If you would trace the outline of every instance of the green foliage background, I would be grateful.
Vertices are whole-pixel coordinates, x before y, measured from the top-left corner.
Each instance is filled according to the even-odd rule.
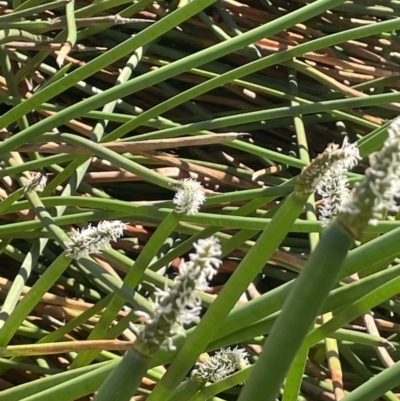
[[[124,393],[124,383],[139,385],[135,395],[153,400],[234,400],[254,368],[247,368],[222,381],[203,388],[182,385],[200,354],[228,346],[245,345],[254,363],[267,336],[311,251],[317,247],[323,229],[318,221],[318,198],[296,200],[292,193],[297,175],[330,142],[341,143],[345,135],[358,144],[363,160],[349,176],[352,185],[363,178],[369,155],[383,145],[388,122],[399,115],[400,96],[398,92],[400,7],[397,1],[286,0],[211,0],[151,1],[17,0],[0,3],[0,94],[1,106],[0,181],[0,251],[1,255],[0,370],[8,388],[0,393],[0,401],[73,400],[91,396],[115,368],[135,337],[128,329],[129,322],[137,322],[134,310],[151,311],[150,299],[156,287],[163,288],[197,239],[216,235],[222,243],[224,268],[213,284],[214,294],[200,294],[206,313],[198,325],[187,330],[189,337],[175,336],[176,352],[161,349],[151,361],[135,360],[136,370],[123,371],[117,384]],[[339,234],[312,263],[339,273],[329,294],[315,276],[303,281],[299,291],[324,303],[318,306],[323,317],[307,336],[295,331],[303,316],[316,317],[299,299],[300,313],[289,315],[289,338],[273,343],[278,359],[266,361],[273,376],[263,377],[262,400],[275,400],[274,387],[281,388],[280,377],[286,377],[282,400],[322,400],[324,391],[337,400],[397,400],[398,351],[382,352],[388,341],[398,346],[398,259],[400,230],[397,217],[389,214],[387,219],[367,228],[363,237],[348,251]],[[62,252],[71,232],[104,219],[128,222],[126,236],[100,255],[73,261]],[[188,176],[203,182],[208,198],[200,213],[192,217],[173,213],[171,183]],[[35,171],[40,171],[50,179],[43,193],[24,193],[23,187]],[[372,310],[380,332],[373,332],[356,318]],[[279,355],[293,363],[288,373],[280,364]],[[298,341],[300,348],[291,351],[290,343]],[[104,340],[99,345],[85,340]]]

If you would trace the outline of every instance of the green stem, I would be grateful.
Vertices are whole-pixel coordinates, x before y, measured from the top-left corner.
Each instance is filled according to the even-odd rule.
[[[138,354],[134,349],[129,349],[124,355],[118,365],[107,378],[92,401],[109,401],[113,399],[120,401],[130,401],[135,392],[139,386],[142,378],[147,370],[149,359],[143,355]]]
[[[31,289],[18,304],[11,315],[7,317],[5,322],[0,331],[0,346],[5,347],[9,342],[19,327],[33,309],[41,300],[43,296],[51,287],[62,274],[69,265],[72,259],[68,257],[63,252],[46,270],[31,288]]]
[[[73,397],[70,390],[80,388],[83,386],[77,386],[77,382],[88,373],[90,375],[96,374],[105,370],[106,372],[102,377],[103,380],[110,371],[116,365],[118,361],[108,361],[74,370],[70,370],[54,375],[49,375],[38,380],[30,381],[20,385],[4,390],[0,394],[0,401],[20,401],[24,400],[37,401],[41,400],[52,401],[56,401],[58,400],[56,391],[61,387],[63,388],[58,392]],[[65,390],[65,385],[70,385],[71,381],[71,388]],[[55,392],[55,397],[50,395]],[[46,392],[43,396],[40,392]],[[93,389],[94,392],[98,387],[98,386]],[[78,396],[74,399],[80,398]]]
[[[282,311],[264,345],[262,354],[256,364],[252,374],[243,389],[239,397],[239,401],[257,400],[257,396],[262,390],[265,395],[264,401],[275,401],[291,363],[304,338],[309,330],[339,272],[353,239],[336,220],[328,227],[315,250],[310,256],[302,273],[295,282],[291,292],[283,306]],[[265,381],[265,376],[269,378],[268,382]]]
[[[11,20],[16,20],[27,16],[31,16],[37,14],[47,11],[64,7],[70,0],[59,0],[52,2],[46,2],[46,4],[40,5],[23,10],[19,11],[14,11],[10,14],[5,14],[0,16],[0,22],[3,22]]]
[[[179,384],[175,391],[172,393],[170,397],[167,401],[186,401],[192,398],[197,392],[203,388],[205,384],[202,384],[195,381],[190,378],[186,380]]]

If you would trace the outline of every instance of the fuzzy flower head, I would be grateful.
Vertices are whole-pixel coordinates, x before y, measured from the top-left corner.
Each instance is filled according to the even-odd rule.
[[[170,350],[175,350],[172,341],[171,336],[175,334],[184,334],[183,326],[188,325],[198,320],[201,310],[201,302],[195,291],[203,291],[208,288],[208,282],[216,273],[222,262],[219,258],[221,255],[221,248],[217,238],[211,237],[207,239],[202,239],[193,245],[197,253],[189,254],[189,261],[181,263],[179,270],[181,271],[175,281],[174,285],[170,288],[166,286],[164,290],[157,289],[153,303],[154,313],[152,317],[142,312],[139,313],[146,318],[145,324],[140,329],[134,328],[138,338],[133,346],[141,353],[149,356],[159,349],[162,344],[167,340],[167,345]]]
[[[346,136],[341,149],[345,152],[345,157],[336,163],[334,163],[332,168],[329,168],[321,178],[316,187],[316,191],[321,196],[324,203],[319,209],[320,211],[321,226],[325,226],[330,222],[332,218],[338,214],[342,206],[347,200],[350,195],[349,183],[346,172],[355,166],[360,158],[358,149],[355,144],[349,144],[347,136]],[[339,149],[339,146],[335,144],[330,144],[328,148],[334,150]]]
[[[314,192],[320,182],[326,175],[340,172],[342,174],[355,166],[361,158],[356,144],[350,144],[346,137],[340,149],[338,144],[331,143],[322,154],[318,155],[309,165],[304,168],[297,181],[295,191],[296,195],[303,198],[306,198]]]
[[[230,348],[222,349],[204,362],[199,363],[197,368],[192,375],[192,380],[201,384],[205,384],[208,382],[214,383],[224,379],[225,378],[230,375],[249,366],[248,353],[244,350],[237,347],[233,349]]]
[[[39,172],[35,172],[31,177],[31,178],[25,186],[24,189],[24,193],[26,193],[31,192],[33,189],[37,192],[42,192],[44,189],[46,185],[47,181],[47,177],[41,173]]]
[[[400,192],[400,117],[392,121],[388,129],[388,137],[384,143],[382,149],[378,152],[371,154],[369,159],[370,165],[366,172],[363,180],[355,189],[350,199],[346,202],[340,215],[340,220],[357,239],[367,224],[376,224],[378,220],[384,218],[385,211],[398,211],[399,209],[395,198]]]
[[[324,203],[320,206],[319,210],[320,214],[319,218],[323,227],[325,227],[331,220],[335,216],[340,212],[342,205],[346,202],[350,195],[349,184],[348,177],[338,170],[328,172],[321,180],[317,187],[317,193],[320,194]]]
[[[110,247],[110,241],[115,241],[123,235],[123,231],[126,227],[126,224],[117,220],[115,221],[103,221],[99,223],[97,227],[89,226],[73,234],[70,238],[71,242],[65,242],[66,250],[66,255],[72,258],[78,259],[89,254],[101,254],[101,250]]]
[[[198,182],[194,180],[189,178],[185,178],[177,181],[176,183],[172,185],[172,188],[177,191],[173,199],[173,203],[176,204],[175,211],[178,213],[183,213],[189,215],[193,215],[197,214],[199,210],[201,205],[205,202],[205,195],[202,189],[202,185]]]

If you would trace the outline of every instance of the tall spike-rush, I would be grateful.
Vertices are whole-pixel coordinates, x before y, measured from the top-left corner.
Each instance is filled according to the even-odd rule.
[[[281,313],[264,344],[263,351],[247,383],[244,387],[239,397],[239,401],[248,401],[256,399],[266,401],[275,401],[290,365],[294,357],[321,308],[338,274],[350,247],[355,239],[359,238],[367,223],[374,224],[383,210],[396,208],[394,198],[400,187],[400,119],[395,119],[388,129],[388,137],[381,151],[370,155],[370,167],[366,172],[365,178],[354,191],[350,199],[344,206],[341,212],[323,234],[320,242],[315,250],[310,256],[304,269],[296,281],[290,294],[285,302]],[[313,173],[309,167],[299,178],[296,191],[302,191],[312,179]]]
[[[205,349],[216,333],[222,327],[224,320],[234,307],[241,294],[246,290],[248,286],[256,277],[290,230],[295,220],[303,210],[306,203],[311,193],[313,193],[319,181],[328,171],[344,164],[349,168],[355,165],[359,157],[358,149],[353,145],[347,145],[340,149],[334,145],[330,145],[325,151],[314,160],[302,173],[294,191],[282,202],[271,220],[261,233],[253,247],[249,250],[212,304],[178,352],[167,371],[148,397],[148,401],[168,400],[173,401],[172,394],[196,361],[201,351]]]

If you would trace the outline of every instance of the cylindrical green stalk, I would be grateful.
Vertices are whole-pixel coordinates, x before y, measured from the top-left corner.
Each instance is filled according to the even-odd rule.
[[[205,383],[202,383],[202,384],[191,379],[189,379],[182,382],[171,395],[168,399],[167,401],[186,401],[190,399],[200,390],[205,386]]]
[[[26,317],[28,315],[41,299],[45,293],[55,282],[62,274],[69,265],[72,260],[63,252],[48,268],[41,276],[15,308],[12,314],[8,317],[0,331],[0,346],[6,346],[11,339],[18,328]]]
[[[266,341],[259,359],[256,364],[252,374],[240,394],[239,401],[247,401],[257,399],[262,388],[264,395],[263,401],[275,401],[290,365],[305,336],[309,330],[338,274],[342,264],[353,241],[352,237],[336,219],[322,236],[320,243],[310,257],[302,273],[297,279],[289,296],[284,304],[282,311]]]
[[[365,178],[354,191],[349,201],[342,205],[342,210],[335,221],[328,227],[316,249],[311,255],[302,273],[296,281],[290,294],[283,306],[282,310],[265,343],[263,351],[246,386],[239,397],[239,401],[254,400],[262,389],[266,394],[265,401],[274,401],[292,361],[311,325],[321,308],[333,283],[338,276],[353,239],[360,238],[364,229],[370,221],[374,222],[382,216],[382,211],[395,205],[394,199],[399,185],[398,169],[400,164],[400,118],[393,121],[388,130],[388,137],[380,152],[371,155],[370,160],[371,168],[366,171]],[[314,172],[323,172],[324,159],[322,154],[313,164],[319,169],[315,170],[312,165],[303,170],[296,185],[297,190],[307,189],[315,180]],[[351,147],[343,147],[342,152],[348,156],[350,164],[356,155]],[[328,153],[327,157],[333,161],[338,154]],[[336,317],[323,325],[327,327],[334,324]],[[265,385],[265,376],[270,380]]]
[[[124,355],[121,361],[108,377],[100,388],[93,401],[109,401],[114,399],[120,401],[130,401],[132,396],[139,386],[142,378],[147,370],[149,359],[147,356],[138,353],[135,349],[131,348]],[[129,372],[129,376],[127,376],[127,372]]]
[[[55,389],[60,385],[62,388],[62,392],[67,395],[76,399],[85,395],[81,392],[72,394],[71,388],[65,388],[71,383],[75,390],[79,388],[79,384],[78,382],[83,376],[85,379],[86,395],[92,392],[100,386],[95,384],[93,391],[88,383],[89,381],[86,377],[87,374],[94,376],[98,376],[98,373],[101,373],[99,379],[103,381],[110,370],[115,366],[118,361],[107,361],[77,369],[65,371],[61,373],[46,376],[37,381],[36,380],[27,382],[20,385],[9,388],[0,392],[0,401],[19,401],[31,398],[36,401],[45,399],[47,401],[59,400],[61,401]],[[50,393],[54,392],[53,393],[56,398],[50,398]],[[45,395],[41,394],[43,392],[48,392]]]

